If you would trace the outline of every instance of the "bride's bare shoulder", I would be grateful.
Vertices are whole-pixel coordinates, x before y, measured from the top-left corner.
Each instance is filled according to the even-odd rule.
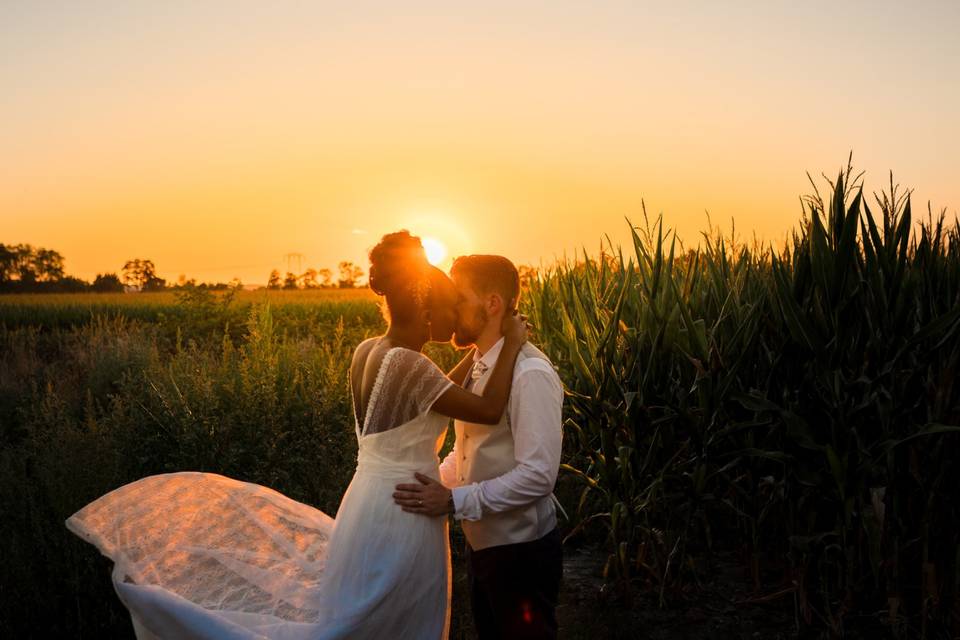
[[[352,365],[356,365],[357,363],[361,363],[365,361],[369,353],[380,340],[381,336],[376,336],[365,340],[358,344],[353,353],[352,360]]]

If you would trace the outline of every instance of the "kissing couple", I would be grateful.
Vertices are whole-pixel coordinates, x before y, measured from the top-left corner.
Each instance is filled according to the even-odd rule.
[[[449,637],[452,582],[448,529],[450,516],[461,523],[465,539],[472,611],[479,638],[556,638],[555,610],[562,573],[562,555],[553,490],[560,464],[563,386],[550,360],[527,340],[529,325],[517,309],[520,292],[517,268],[502,256],[474,255],[457,258],[449,276],[429,263],[420,240],[406,231],[387,234],[370,252],[370,288],[383,298],[388,331],[357,345],[348,373],[358,448],[357,467],[334,518],[267,487],[211,473],[188,471],[151,475],[122,486],[90,502],[66,520],[66,526],[113,561],[112,583],[131,617],[138,640],[313,640],[369,638],[437,640]],[[421,351],[427,342],[451,342],[468,353],[446,374]],[[456,434],[454,448],[441,463],[438,457],[452,418]]]

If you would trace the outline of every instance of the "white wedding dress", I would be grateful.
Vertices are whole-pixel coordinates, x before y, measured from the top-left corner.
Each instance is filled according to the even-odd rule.
[[[446,638],[449,632],[451,581],[447,519],[406,513],[391,498],[397,482],[413,482],[416,470],[439,480],[438,455],[449,421],[429,408],[452,383],[423,353],[396,347],[383,356],[362,425],[355,419],[359,448],[357,469],[334,518],[266,487],[210,473],[182,472],[149,476],[122,486],[86,505],[65,521],[67,527],[114,561],[112,580],[118,596],[130,611],[138,640],[173,640],[387,638],[419,640]]]

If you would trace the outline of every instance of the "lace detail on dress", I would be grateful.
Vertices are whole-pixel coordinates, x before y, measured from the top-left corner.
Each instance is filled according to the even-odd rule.
[[[368,420],[371,412],[371,408],[374,406],[379,395],[385,373],[386,373],[391,357],[400,347],[393,347],[384,354],[375,378],[373,387],[369,396],[363,422],[358,433],[359,436],[368,432],[367,427]]]
[[[389,430],[403,425],[420,415],[427,413],[433,404],[453,383],[428,357],[419,352],[396,346],[385,354],[366,408],[362,435],[368,435]]]
[[[315,622],[318,616],[309,595],[322,576],[334,521],[321,512],[270,489],[215,474],[196,472],[180,472],[146,477],[98,498],[65,521],[68,528],[114,560],[116,579],[130,578],[138,585],[157,585],[207,609],[274,616],[292,622]]]

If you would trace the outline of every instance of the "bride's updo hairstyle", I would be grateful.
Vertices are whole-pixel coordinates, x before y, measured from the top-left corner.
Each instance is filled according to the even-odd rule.
[[[415,319],[418,310],[428,303],[432,282],[435,278],[434,271],[442,277],[442,273],[430,264],[420,238],[412,235],[406,229],[384,235],[379,243],[370,251],[369,286],[376,294],[384,296],[386,303],[385,319],[394,322],[409,322]]]

